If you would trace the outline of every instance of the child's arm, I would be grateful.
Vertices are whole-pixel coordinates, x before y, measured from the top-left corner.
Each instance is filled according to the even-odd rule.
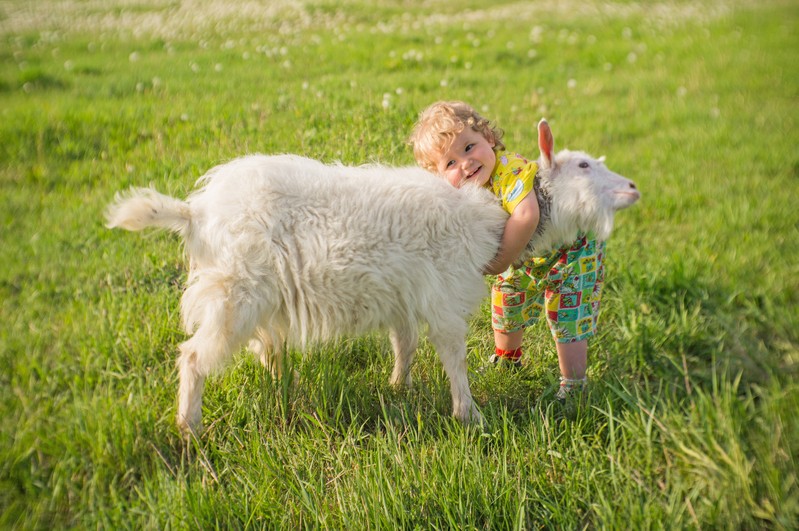
[[[497,254],[485,268],[483,273],[494,275],[504,272],[520,255],[535,232],[539,221],[539,208],[535,193],[529,193],[515,208],[506,223],[499,249]]]

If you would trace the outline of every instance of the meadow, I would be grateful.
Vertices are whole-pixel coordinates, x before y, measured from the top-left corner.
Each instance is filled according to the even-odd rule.
[[[70,528],[139,529],[229,528],[304,529],[795,529],[799,520],[799,149],[799,4],[790,0],[516,1],[289,0],[224,2],[220,0],[0,1],[0,527],[10,529]],[[544,324],[526,331],[524,367],[516,372],[488,365],[492,343],[488,300],[472,320],[468,342],[471,386],[487,424],[482,428],[462,426],[451,418],[448,381],[431,346],[423,342],[414,369],[415,388],[401,393],[387,385],[393,361],[385,334],[348,338],[291,355],[299,381],[274,380],[246,351],[205,387],[206,434],[185,444],[175,428],[176,351],[183,339],[177,308],[187,270],[178,239],[165,233],[132,234],[104,228],[103,211],[118,189],[150,185],[182,197],[209,167],[247,153],[297,153],[329,162],[413,164],[407,139],[419,110],[438,99],[466,99],[504,128],[507,146],[537,157],[535,123],[546,116],[560,147],[606,156],[609,168],[635,180],[644,197],[620,215],[609,243],[600,332],[589,347],[590,388],[582,400],[565,408],[553,400],[559,375],[554,347]]]

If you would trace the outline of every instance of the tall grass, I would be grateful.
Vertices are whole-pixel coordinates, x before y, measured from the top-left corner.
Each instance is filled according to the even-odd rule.
[[[0,5],[0,409],[0,526],[11,528],[575,528],[795,528],[799,517],[799,386],[796,381],[799,358],[799,229],[796,138],[799,7],[784,1],[550,2],[338,2],[25,2],[14,0]],[[448,384],[430,345],[423,343],[414,370],[415,388],[400,393],[387,386],[392,357],[384,335],[348,338],[291,357],[300,379],[275,381],[245,354],[207,384],[204,416],[209,431],[186,445],[175,431],[176,347],[183,339],[177,305],[186,271],[178,242],[167,234],[133,235],[107,231],[101,213],[117,189],[148,184],[181,196],[208,167],[242,154],[295,152],[327,161],[413,163],[406,140],[418,111],[435,99],[467,99],[499,122],[509,147],[535,155],[535,122],[548,117],[558,145],[606,155],[611,168],[636,180],[644,199],[620,216],[608,248],[608,276],[599,335],[590,343],[590,390],[582,401],[564,408],[552,401],[558,374],[554,348],[543,325],[527,331],[525,368],[518,372],[495,370],[485,362],[492,345],[487,303],[472,322],[468,348],[472,389],[488,422],[483,430],[450,420]]]

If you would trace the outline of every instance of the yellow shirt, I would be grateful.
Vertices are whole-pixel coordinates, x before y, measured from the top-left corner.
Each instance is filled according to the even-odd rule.
[[[489,184],[493,192],[501,201],[502,206],[510,215],[521,201],[532,191],[535,178],[538,168],[537,161],[530,161],[518,154],[513,154],[507,151],[496,152],[497,162],[491,177]]]

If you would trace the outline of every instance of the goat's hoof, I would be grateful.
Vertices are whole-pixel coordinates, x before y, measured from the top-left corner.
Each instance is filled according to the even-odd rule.
[[[393,390],[397,392],[401,392],[406,391],[412,389],[412,379],[409,377],[405,377],[398,379],[390,378],[389,383]]]
[[[193,438],[199,438],[205,429],[201,421],[191,423],[181,416],[177,421],[178,428],[181,435],[187,441]]]
[[[481,413],[477,409],[473,407],[470,413],[468,424],[472,425],[481,429],[485,427],[485,420]]]
[[[458,421],[465,425],[473,425],[481,427],[485,424],[484,419],[482,415],[474,405],[473,405],[464,411],[456,411],[455,416]]]

